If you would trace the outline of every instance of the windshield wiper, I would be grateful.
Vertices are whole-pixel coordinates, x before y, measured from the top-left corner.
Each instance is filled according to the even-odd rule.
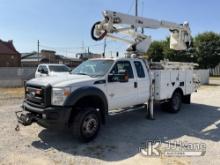
[[[100,77],[105,75],[91,75],[91,77]]]
[[[84,75],[91,76],[85,73],[75,73],[73,74]]]

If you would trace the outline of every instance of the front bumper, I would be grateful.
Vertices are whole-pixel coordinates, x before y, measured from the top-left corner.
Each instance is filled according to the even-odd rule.
[[[17,115],[18,122],[24,125],[29,125],[35,122],[42,126],[46,128],[49,128],[62,129],[68,126],[68,123],[72,108],[73,107],[59,106],[52,106],[44,108],[40,108],[34,107],[30,105],[24,101],[22,107],[23,111],[16,112],[16,117]]]

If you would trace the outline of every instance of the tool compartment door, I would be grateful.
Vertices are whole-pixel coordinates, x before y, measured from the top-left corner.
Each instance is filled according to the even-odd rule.
[[[154,72],[155,82],[155,100],[161,100],[169,98],[171,85],[170,82],[171,74],[170,76],[170,71],[164,70],[154,70],[156,71],[152,71]]]
[[[186,94],[191,94],[192,93],[194,89],[193,88],[193,70],[187,70],[186,72],[185,70],[185,75],[186,81],[185,79],[186,84],[185,89],[185,94],[188,95]]]

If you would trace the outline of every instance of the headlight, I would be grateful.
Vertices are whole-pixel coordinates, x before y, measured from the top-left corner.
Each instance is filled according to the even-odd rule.
[[[65,101],[67,96],[69,96],[71,92],[71,88],[67,87],[65,88],[53,88],[52,93],[52,105],[63,105],[64,101]]]

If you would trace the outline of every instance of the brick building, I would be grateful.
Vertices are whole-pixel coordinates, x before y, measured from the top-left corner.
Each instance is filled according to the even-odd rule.
[[[56,52],[51,50],[43,50],[45,49],[41,50],[41,53],[40,53],[43,58],[44,56],[44,58],[49,60],[50,63],[56,63]]]
[[[0,40],[0,67],[20,67],[21,65],[21,55],[15,48],[13,44],[13,42],[14,41],[10,40],[7,42]]]
[[[77,53],[76,56],[77,58],[82,60],[86,60],[94,58],[100,58],[103,56],[101,54],[97,54],[90,52],[87,52],[83,53]]]
[[[38,53],[36,52],[26,53],[22,53],[22,57],[21,62],[22,67],[36,67],[41,63],[54,63],[65,64],[70,67],[75,67],[79,65],[82,61],[81,59],[73,58],[66,57],[61,55],[57,55],[55,51],[49,50],[41,50],[38,57]]]

